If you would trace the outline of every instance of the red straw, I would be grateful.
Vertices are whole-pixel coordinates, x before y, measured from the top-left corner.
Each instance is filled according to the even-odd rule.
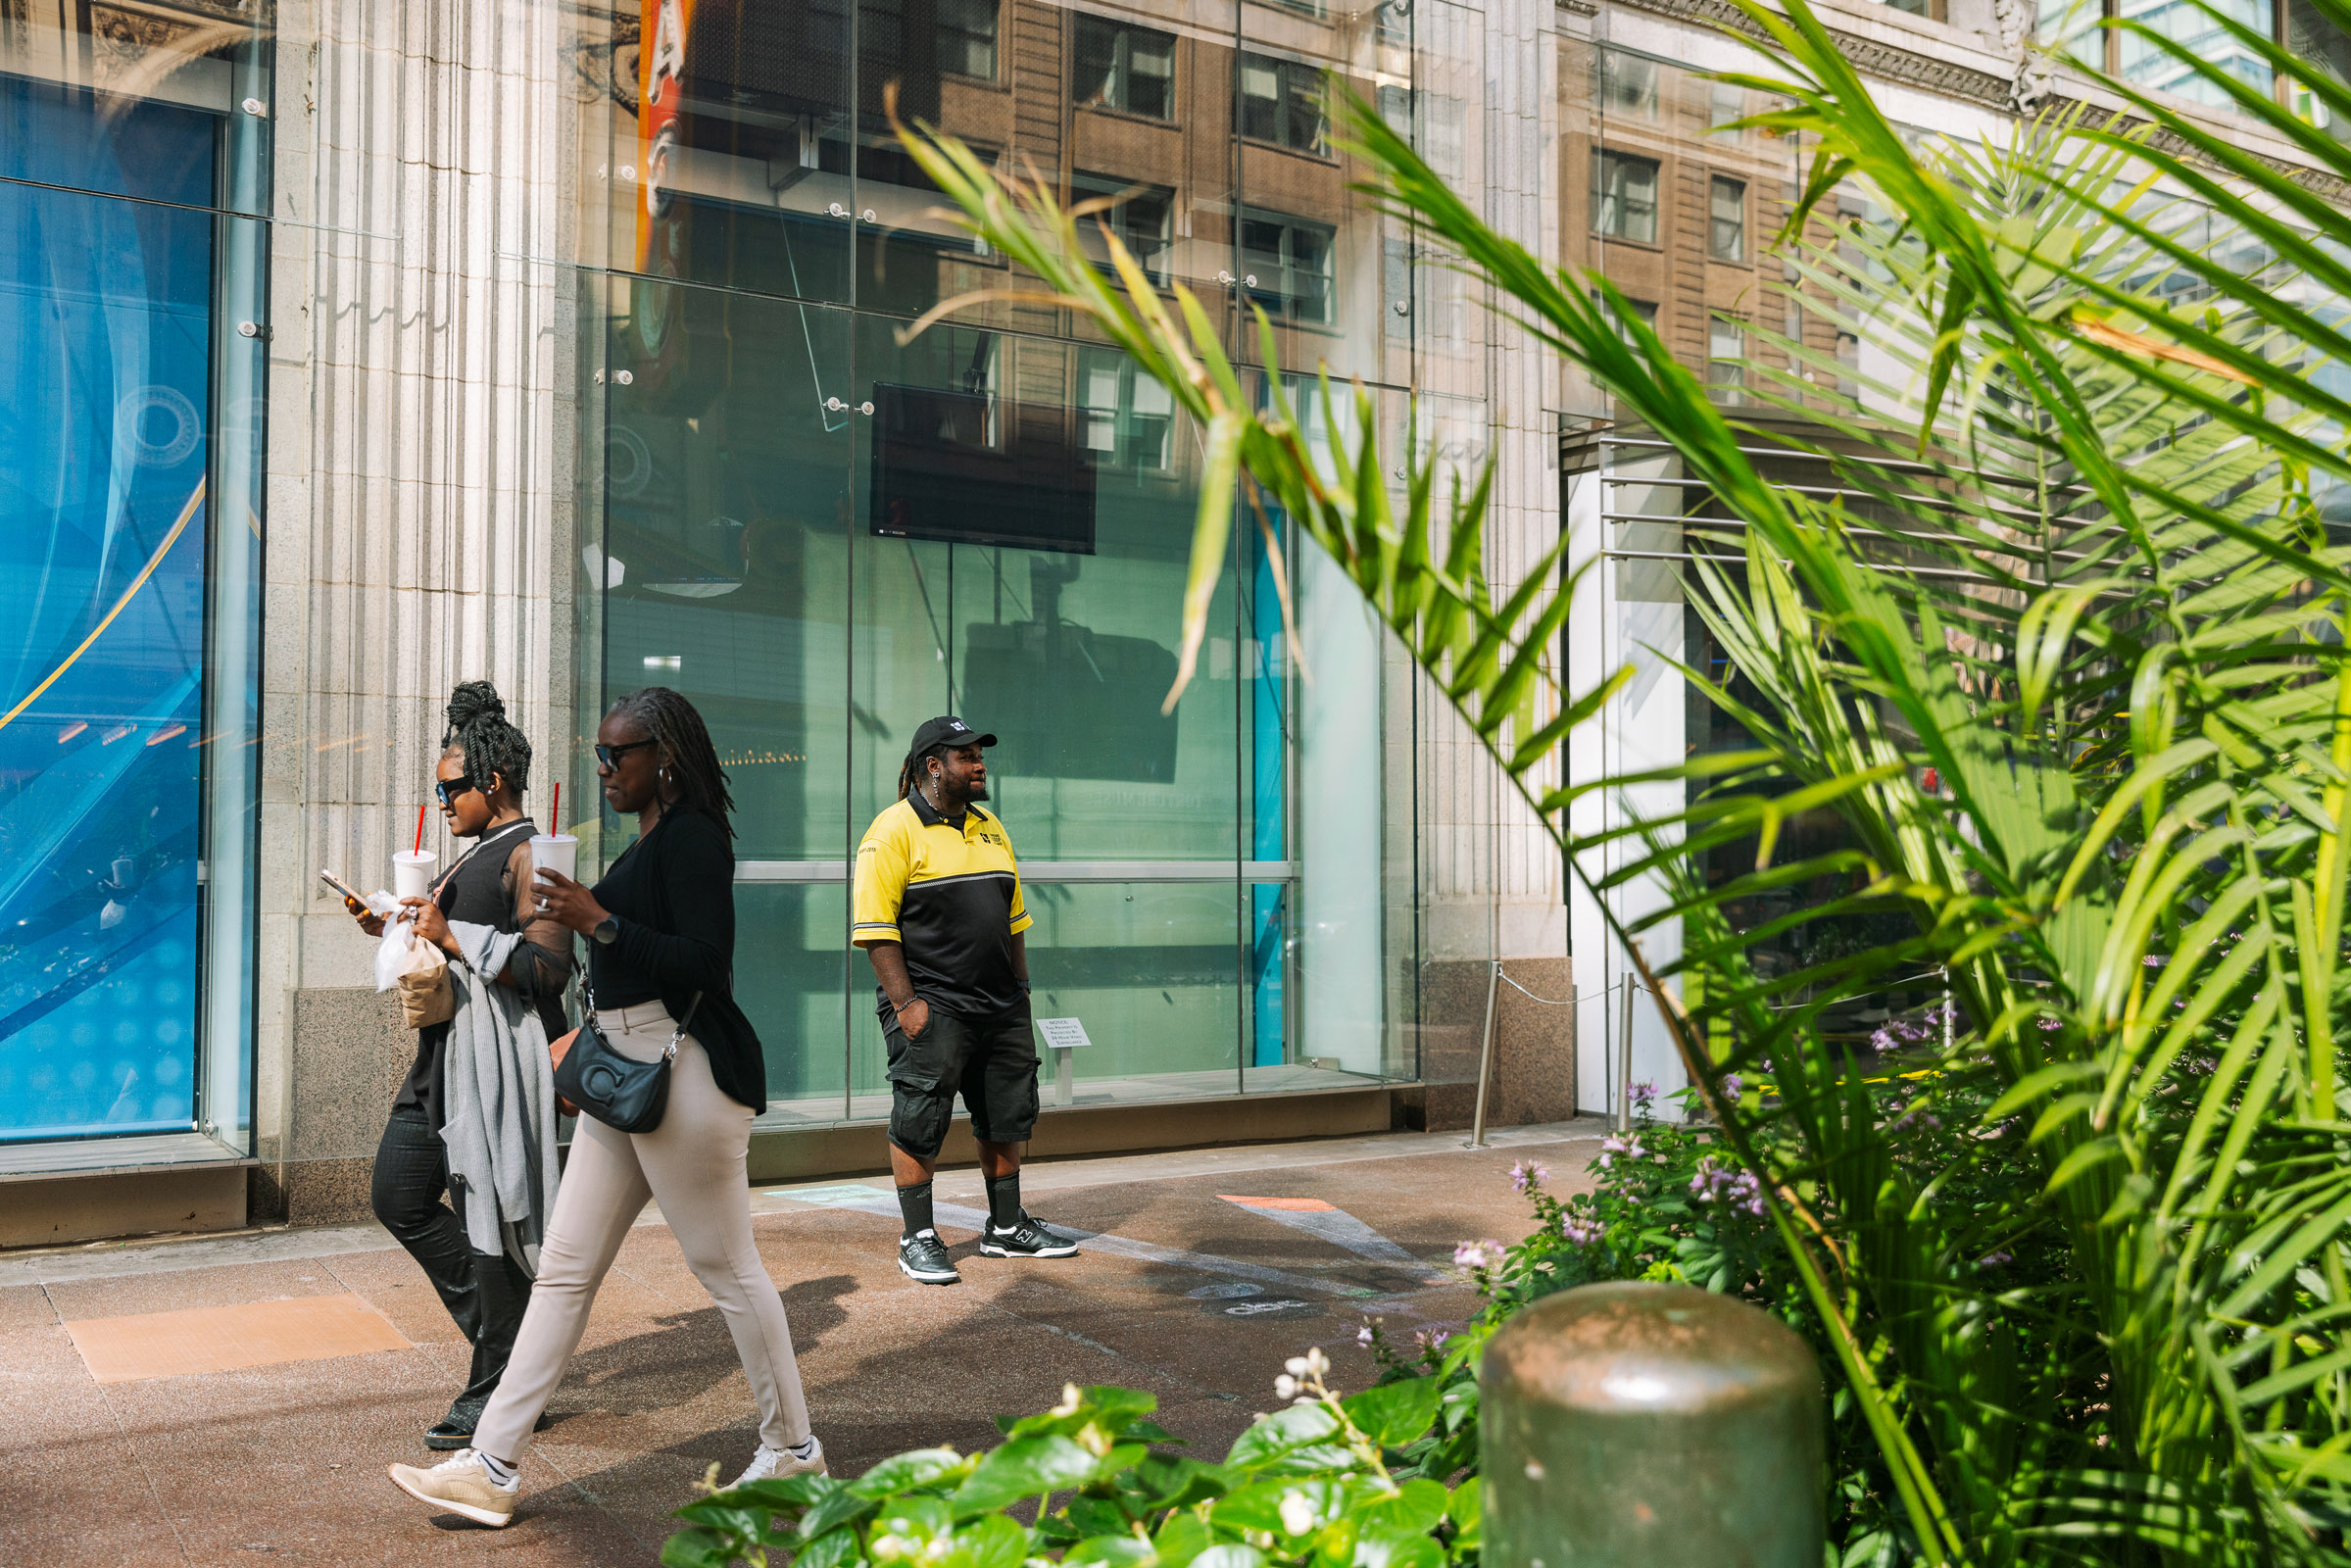
[[[554,786],[553,805],[551,808],[551,830],[559,835],[561,831],[560,814],[560,807],[562,783],[559,779]]]
[[[420,804],[417,824],[415,852],[420,855],[421,847],[421,840],[424,828],[426,805]]]

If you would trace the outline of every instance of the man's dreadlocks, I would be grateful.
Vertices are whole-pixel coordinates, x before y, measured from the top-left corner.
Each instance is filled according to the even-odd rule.
[[[946,756],[952,748],[942,745],[919,753],[909,753],[903,761],[898,783],[898,800],[905,800],[927,771],[924,765],[930,758]]]
[[[704,720],[692,704],[674,689],[656,686],[630,693],[614,702],[609,711],[635,720],[667,755],[667,789],[675,793],[670,805],[702,811],[713,817],[734,837],[730,814],[734,808],[724,773]]]
[[[505,706],[491,681],[468,681],[456,686],[446,707],[445,750],[454,750],[462,756],[468,775],[486,795],[492,788],[492,775],[498,775],[518,799],[527,787],[532,756],[530,741],[507,718]]]

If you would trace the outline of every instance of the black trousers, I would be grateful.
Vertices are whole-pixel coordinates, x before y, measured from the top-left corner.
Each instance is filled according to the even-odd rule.
[[[506,1368],[529,1298],[531,1279],[510,1256],[475,1253],[461,1220],[441,1200],[448,1187],[447,1152],[438,1133],[419,1109],[404,1105],[391,1112],[374,1162],[370,1202],[376,1216],[424,1270],[456,1324],[474,1348],[469,1382],[460,1399],[485,1402]]]

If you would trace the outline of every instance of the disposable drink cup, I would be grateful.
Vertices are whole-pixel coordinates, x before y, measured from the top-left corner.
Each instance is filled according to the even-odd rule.
[[[396,898],[428,897],[437,863],[437,853],[428,851],[396,852],[393,858],[394,891]]]
[[[544,834],[533,836],[529,842],[533,868],[547,868],[569,878],[575,878],[578,838],[565,834]]]

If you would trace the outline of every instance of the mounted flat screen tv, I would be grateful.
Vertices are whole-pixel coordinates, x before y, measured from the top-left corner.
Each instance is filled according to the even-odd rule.
[[[1094,470],[1081,447],[1076,411],[1065,407],[1024,405],[994,395],[876,382],[870,488],[873,535],[1091,555],[1095,552],[1096,497]]]

